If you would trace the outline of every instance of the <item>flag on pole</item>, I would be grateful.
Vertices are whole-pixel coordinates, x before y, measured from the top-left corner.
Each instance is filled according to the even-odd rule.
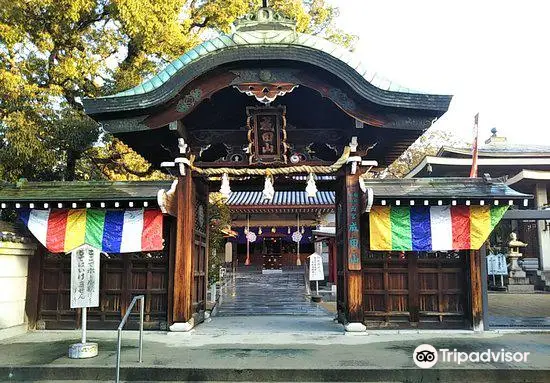
[[[475,178],[477,177],[478,169],[478,163],[477,165],[478,157],[478,125],[479,113],[477,113],[474,118],[474,122],[473,135],[474,138],[472,146],[472,165],[470,174],[470,178]]]

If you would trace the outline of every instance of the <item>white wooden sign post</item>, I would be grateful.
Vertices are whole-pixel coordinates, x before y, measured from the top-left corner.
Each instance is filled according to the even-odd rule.
[[[312,281],[314,280],[316,283],[316,295],[319,296],[318,283],[319,280],[324,280],[324,273],[322,259],[321,255],[316,252],[309,256],[310,260],[309,276],[309,280]]]
[[[87,342],[86,337],[87,307],[99,307],[99,285],[100,263],[100,250],[87,245],[83,245],[71,251],[71,269],[70,308],[82,308],[82,336],[81,343],[72,344],[69,349],[69,358],[77,358],[75,359],[95,357],[98,353],[98,347],[97,343]]]

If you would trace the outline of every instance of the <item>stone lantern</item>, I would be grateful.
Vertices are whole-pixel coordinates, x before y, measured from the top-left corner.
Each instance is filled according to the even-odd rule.
[[[525,271],[519,266],[518,261],[523,255],[520,251],[520,248],[526,247],[527,244],[518,240],[516,233],[510,233],[510,242],[508,243],[509,251],[508,257],[510,260],[509,279],[508,286],[508,292],[520,292],[524,293],[529,292],[534,292],[534,286],[530,284],[529,278],[526,275]]]

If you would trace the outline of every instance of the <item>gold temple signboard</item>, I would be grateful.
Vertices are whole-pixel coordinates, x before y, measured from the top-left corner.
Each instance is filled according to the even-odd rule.
[[[287,152],[286,135],[286,108],[283,106],[267,107],[246,107],[249,147],[249,160],[250,164],[262,164],[287,163],[286,150]]]

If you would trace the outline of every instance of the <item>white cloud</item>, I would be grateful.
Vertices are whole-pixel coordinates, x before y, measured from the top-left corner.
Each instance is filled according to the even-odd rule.
[[[512,142],[525,143],[550,144],[550,124],[546,114],[550,88],[550,59],[548,55],[548,39],[550,35],[549,6],[543,1],[460,1],[330,0],[341,9],[338,22],[343,29],[359,36],[356,52],[365,64],[404,86],[431,92],[455,95],[448,113],[436,124],[441,128],[448,129],[470,139],[474,114],[480,111],[480,138],[486,138],[494,126]]]

